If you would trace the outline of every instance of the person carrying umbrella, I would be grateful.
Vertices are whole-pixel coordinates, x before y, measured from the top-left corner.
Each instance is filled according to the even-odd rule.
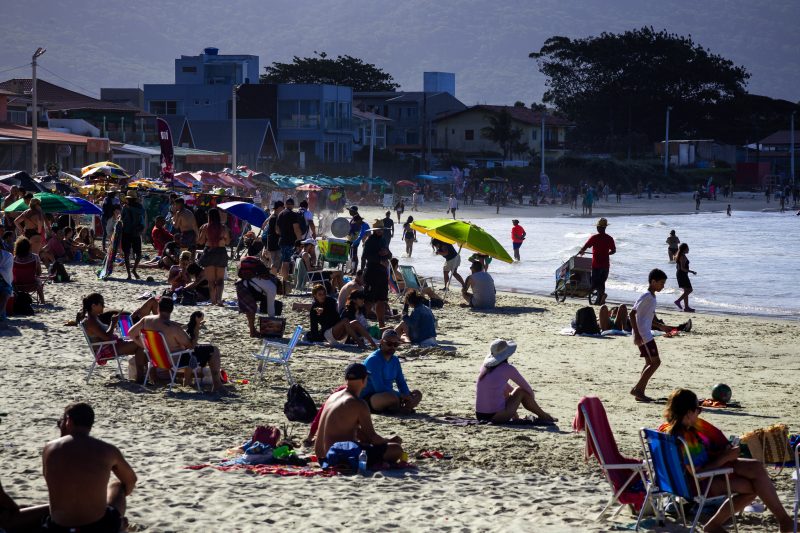
[[[135,191],[129,190],[125,196],[126,204],[122,209],[121,218],[121,247],[123,252],[127,275],[127,279],[130,280],[132,274],[137,279],[139,279],[137,268],[141,259],[142,251],[142,240],[141,235],[145,228],[144,223],[144,210],[142,206],[138,201],[138,196]],[[133,269],[131,269],[130,260],[131,251],[134,256],[134,262]]]
[[[459,253],[452,244],[440,241],[437,244],[436,254],[444,257],[445,261],[443,269],[443,275],[445,287],[449,287],[449,280],[451,274],[463,287],[465,282],[461,275],[458,274],[457,270],[460,265],[461,258]]]

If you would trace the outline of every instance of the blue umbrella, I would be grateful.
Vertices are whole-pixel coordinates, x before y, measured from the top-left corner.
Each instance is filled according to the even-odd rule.
[[[70,214],[78,214],[95,215],[102,216],[103,213],[101,208],[89,201],[79,197],[67,196],[68,199],[74,202],[80,206],[80,210],[70,212]]]
[[[266,220],[268,215],[263,209],[253,204],[240,201],[231,201],[218,204],[217,207],[233,215],[250,223],[252,226],[260,228]]]

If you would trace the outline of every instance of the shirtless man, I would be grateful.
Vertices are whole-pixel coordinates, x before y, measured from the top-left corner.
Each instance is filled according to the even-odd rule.
[[[132,493],[137,480],[136,475],[119,450],[114,446],[89,436],[94,420],[94,413],[90,405],[78,402],[68,405],[57,423],[62,437],[46,444],[43,453],[43,471],[49,494],[50,515],[47,521],[47,531],[66,532],[74,528],[83,532],[116,532],[123,528],[126,508],[126,497]],[[109,484],[111,472],[118,478]]]
[[[189,250],[194,258],[197,246],[197,239],[199,232],[195,216],[192,211],[185,207],[185,202],[183,198],[179,197],[175,199],[173,206],[173,217],[174,235],[175,241],[179,243],[181,247]]]
[[[43,505],[21,508],[3,489],[2,484],[0,484],[0,531],[5,530],[11,533],[18,531],[22,532],[29,531],[36,531],[42,521],[49,513],[49,505]]]
[[[129,337],[137,344],[144,348],[140,336],[143,330],[157,331],[163,333],[169,349],[173,352],[189,349],[193,349],[193,354],[200,366],[209,365],[213,383],[212,392],[222,391],[222,384],[220,374],[221,357],[218,349],[211,345],[199,345],[194,347],[185,329],[179,324],[170,320],[174,305],[173,299],[162,297],[158,304],[159,316],[146,316],[137,322],[129,331]]]
[[[43,212],[41,208],[41,201],[37,198],[32,198],[29,205],[29,208],[16,218],[14,222],[20,234],[28,238],[31,244],[31,252],[38,255],[43,245],[43,236],[45,233],[46,220]]]
[[[331,446],[336,442],[351,441],[358,442],[367,452],[367,466],[372,467],[385,462],[395,463],[402,457],[403,451],[400,437],[396,436],[387,439],[377,434],[374,430],[368,405],[364,400],[359,399],[359,395],[366,385],[369,372],[364,364],[352,363],[345,369],[345,388],[329,397],[322,410],[315,442],[315,454],[320,460],[324,459]]]

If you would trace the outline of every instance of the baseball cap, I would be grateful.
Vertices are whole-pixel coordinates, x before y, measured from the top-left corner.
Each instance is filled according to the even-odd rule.
[[[345,380],[358,380],[366,378],[370,373],[366,366],[361,363],[352,363],[346,367],[345,374]]]
[[[396,338],[400,337],[396,330],[392,329],[388,329],[383,332],[381,339],[386,340],[390,338]]]

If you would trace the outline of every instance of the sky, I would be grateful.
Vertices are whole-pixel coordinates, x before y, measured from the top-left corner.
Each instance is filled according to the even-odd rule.
[[[99,98],[100,87],[136,87],[148,83],[173,83],[175,57],[198,54],[207,46],[219,47],[221,53],[259,55],[261,67],[324,51],[330,56],[352,54],[391,73],[404,90],[421,90],[424,70],[456,73],[456,96],[467,105],[541,101],[546,80],[528,54],[539,49],[550,36],[584,37],[648,26],[690,36],[699,44],[749,70],[749,92],[800,102],[800,3],[796,0],[659,0],[253,0],[135,0],[29,0],[25,2],[4,1],[0,21],[0,80],[16,77],[30,77],[29,61],[34,50],[41,45],[48,50],[40,60],[40,78]]]

